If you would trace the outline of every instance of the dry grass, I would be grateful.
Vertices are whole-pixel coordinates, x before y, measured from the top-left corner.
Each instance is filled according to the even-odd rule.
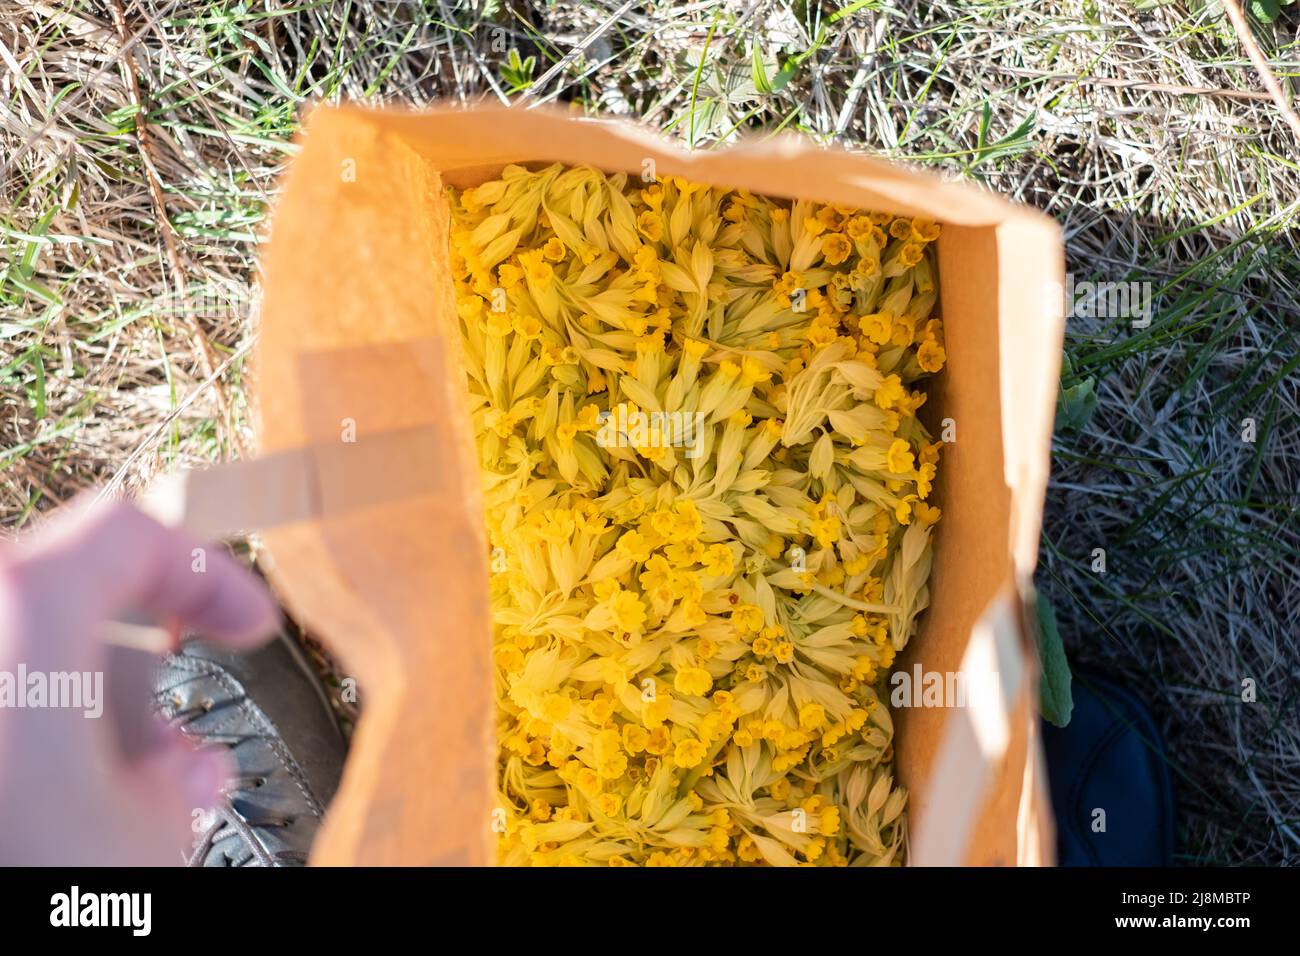
[[[1068,345],[1075,370],[1067,386],[1092,379],[1100,403],[1088,423],[1058,435],[1040,582],[1056,603],[1071,656],[1129,675],[1166,730],[1182,808],[1178,850],[1186,862],[1288,863],[1300,859],[1300,745],[1296,491],[1300,476],[1296,330],[1300,281],[1293,224],[1300,187],[1296,144],[1226,21],[1176,3],[1140,10],[1129,2],[860,3],[496,3],[252,0],[208,4],[126,0],[119,30],[110,3],[21,1],[0,7],[0,160],[3,207],[0,266],[0,526],[13,533],[80,490],[97,485],[128,491],[157,469],[229,456],[251,439],[241,376],[255,321],[257,238],[303,106],[319,97],[407,103],[492,97],[574,101],[586,108],[634,116],[705,149],[746,128],[791,128],[947,169],[1049,211],[1065,225],[1076,278],[1153,282],[1154,322],[1140,331],[1125,321],[1071,320]],[[1261,45],[1287,92],[1297,69],[1294,18],[1257,30]],[[1095,547],[1107,549],[1107,573],[1089,570]],[[1256,681],[1258,702],[1240,702],[1242,679]],[[1241,440],[1244,418],[1256,420],[1256,441]],[[788,84],[768,90],[786,64]]]

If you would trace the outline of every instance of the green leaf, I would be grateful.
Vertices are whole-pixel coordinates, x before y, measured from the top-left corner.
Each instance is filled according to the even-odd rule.
[[[1055,613],[1049,601],[1040,594],[1035,598],[1038,629],[1038,646],[1041,669],[1040,684],[1040,710],[1044,719],[1058,727],[1064,727],[1069,723],[1073,707],[1071,686],[1072,677],[1058,629]]]
[[[1281,7],[1286,0],[1250,0],[1249,9],[1256,19],[1264,23],[1274,23],[1281,11]]]
[[[835,12],[828,18],[828,22],[833,24],[844,18],[848,17],[862,9],[867,8],[873,10],[879,10],[881,5],[875,0],[858,0]]]
[[[32,389],[32,401],[35,420],[45,419],[47,412],[46,381],[44,364],[40,352],[36,351],[33,357],[33,366],[35,374]]]
[[[1062,355],[1062,364],[1060,376],[1061,386],[1058,396],[1055,424],[1056,431],[1080,431],[1086,427],[1098,403],[1098,397],[1095,392],[1095,379],[1091,377],[1082,377],[1077,374],[1069,353]]]
[[[786,65],[778,70],[775,78],[769,78],[768,67],[760,52],[759,46],[755,43],[752,54],[752,80],[755,91],[762,94],[770,94],[781,91],[790,81],[797,72],[802,61],[799,57],[787,60]],[[778,60],[774,65],[780,65]]]
[[[760,52],[759,44],[755,43],[752,48],[752,82],[757,91],[764,94],[771,94],[774,90],[768,77],[767,69]]]
[[[826,27],[823,23],[808,49],[787,58],[774,77],[770,77],[768,63],[764,60],[757,42],[753,45],[751,57],[752,61],[752,79],[755,90],[761,94],[770,94],[782,91],[797,74],[804,63],[825,44],[827,36]],[[781,65],[778,57],[772,65]]]
[[[969,166],[971,169],[988,161],[1017,156],[1029,150],[1031,146],[1031,136],[1036,130],[1036,113],[1031,113],[1011,132],[1002,138],[990,144],[984,144],[991,111],[990,105],[986,102],[984,106],[984,115],[981,126],[979,142]]]
[[[507,85],[509,93],[518,93],[530,86],[533,81],[533,75],[537,60],[535,54],[523,59],[516,48],[511,48],[505,62],[500,65],[499,70],[500,76]]]
[[[1071,385],[1062,387],[1059,393],[1055,421],[1056,431],[1082,431],[1087,425],[1098,404],[1098,397],[1095,391],[1095,381],[1091,376]]]

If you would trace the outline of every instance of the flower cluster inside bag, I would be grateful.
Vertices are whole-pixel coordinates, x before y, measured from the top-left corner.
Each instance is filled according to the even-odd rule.
[[[904,851],[906,792],[894,783],[891,717],[886,702],[890,669],[929,601],[930,535],[940,511],[928,503],[940,450],[915,414],[927,397],[917,383],[945,363],[933,257],[936,223],[799,200],[788,202],[675,179],[653,182],[559,164],[535,170],[514,166],[475,188],[450,191],[452,265],[490,537],[499,742],[500,861],[512,865],[898,864]]]

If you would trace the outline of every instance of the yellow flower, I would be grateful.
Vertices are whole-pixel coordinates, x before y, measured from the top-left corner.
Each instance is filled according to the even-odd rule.
[[[650,733],[643,728],[631,723],[624,725],[622,732],[622,740],[624,748],[629,753],[634,755],[645,751]]]
[[[809,702],[799,709],[799,724],[802,729],[813,730],[823,725],[826,719],[824,706],[814,702]]]
[[[558,723],[566,719],[572,711],[572,702],[570,698],[557,694],[551,694],[543,700],[542,712],[545,719],[552,723]]]
[[[678,671],[674,680],[674,689],[683,694],[694,696],[701,696],[708,693],[712,685],[712,678],[708,672],[702,668],[694,667],[687,667]]]
[[[674,565],[685,568],[700,562],[706,551],[704,544],[697,539],[693,538],[681,542],[668,545],[664,550],[668,560]]]
[[[643,590],[647,594],[663,589],[667,597],[672,598],[671,590],[674,580],[674,573],[673,566],[665,556],[660,554],[653,554],[645,563],[645,570],[638,577]],[[636,534],[635,531],[628,534]]]
[[[601,790],[600,778],[594,770],[585,767],[577,772],[574,782],[575,786],[585,795],[591,798],[596,796]]]
[[[674,178],[662,185],[580,168],[513,166],[469,191],[451,190],[450,269],[481,466],[487,533],[493,549],[491,594],[501,759],[498,785],[509,816],[498,849],[504,865],[675,865],[791,862],[818,866],[898,863],[906,828],[901,792],[892,789],[892,725],[876,695],[915,626],[925,574],[902,575],[898,548],[926,549],[940,509],[929,504],[940,449],[915,414],[927,397],[914,381],[945,366],[942,322],[926,312],[937,291],[935,260],[923,251],[940,233],[934,222],[801,200],[782,201]],[[767,826],[742,809],[758,798],[808,813],[807,832]],[[602,410],[645,413],[644,428],[607,420]],[[856,611],[858,604],[898,606],[902,613]],[[888,798],[889,822],[867,809]]]
[[[527,316],[517,315],[512,322],[512,327],[514,331],[527,340],[531,340],[539,338],[542,332],[542,323],[534,316]]]
[[[661,726],[671,710],[672,700],[666,696],[662,696],[650,701],[645,702],[642,708],[642,720],[646,727],[656,729]]]
[[[524,273],[522,269],[516,264],[507,262],[501,264],[498,268],[498,281],[503,288],[508,290],[513,288],[523,281]]]
[[[914,460],[910,445],[904,439],[896,439],[891,445],[887,453],[887,469],[890,473],[899,474],[911,472],[914,466]]]
[[[489,335],[499,338],[507,337],[514,329],[514,325],[507,313],[491,312],[484,321],[484,325]]]
[[[919,346],[916,357],[918,365],[924,372],[936,373],[942,369],[946,361],[946,354],[942,346],[934,338],[928,338]]]
[[[638,231],[647,238],[656,242],[663,238],[663,224],[659,215],[655,212],[648,210],[641,213],[637,218],[636,224]]]
[[[887,313],[876,313],[862,317],[860,325],[869,341],[877,345],[884,345],[890,341],[893,328],[893,318]]]
[[[675,764],[683,768],[693,768],[702,762],[707,752],[705,745],[697,739],[687,739],[679,742],[674,750],[673,759]]]
[[[891,374],[885,378],[882,384],[875,392],[874,399],[876,405],[882,409],[891,409],[903,399],[906,391],[899,376]]]
[[[895,506],[895,518],[901,524],[906,525],[910,524],[912,509],[912,502],[906,498],[899,500]]]
[[[627,632],[638,631],[644,624],[647,616],[644,605],[638,596],[633,592],[624,590],[619,592],[610,602],[610,606],[620,630]]]
[[[731,623],[739,634],[757,633],[763,624],[763,616],[760,609],[751,605],[744,605],[733,610],[730,616]]]
[[[633,530],[625,533],[619,537],[617,544],[618,552],[635,563],[645,562],[650,556],[650,544],[643,535],[637,531]]]
[[[645,751],[656,756],[662,756],[666,754],[671,746],[671,737],[668,730],[665,726],[659,726],[650,731],[646,739]]]
[[[843,233],[831,233],[822,237],[822,251],[827,265],[839,265],[847,259],[853,250],[853,245]]]
[[[703,529],[702,519],[694,502],[690,500],[678,501],[674,508],[671,527],[668,533],[670,540],[677,542],[696,539]]]
[[[612,793],[602,793],[595,801],[596,808],[603,814],[608,817],[612,817],[618,814],[622,807],[622,799],[619,795]]]
[[[870,218],[865,216],[854,216],[849,219],[845,226],[845,231],[848,236],[855,241],[864,240],[869,237],[871,233],[872,225]]]
[[[940,225],[930,220],[914,219],[911,224],[911,238],[916,241],[926,243],[936,241],[940,234]]]
[[[597,771],[599,777],[605,780],[617,780],[626,772],[628,761],[626,755],[619,753],[615,753],[598,760]]]
[[[525,274],[530,282],[544,289],[550,285],[554,275],[553,268],[549,263],[544,261],[540,254],[529,254],[520,257],[524,267]]]
[[[923,500],[928,497],[932,488],[932,482],[936,472],[936,466],[932,463],[922,463],[918,471],[918,476],[916,479],[916,492],[919,498]]]
[[[829,548],[841,538],[841,520],[834,516],[823,519],[813,520],[810,524],[810,531],[821,548]]]
[[[819,833],[824,836],[833,836],[837,834],[840,828],[840,812],[837,807],[831,806],[823,809],[820,814],[819,821]]]
[[[937,507],[930,505],[923,501],[919,501],[913,504],[913,510],[918,520],[923,524],[927,526],[931,526],[938,522],[941,516],[941,510]]]
[[[721,577],[731,574],[734,566],[734,556],[732,550],[724,544],[715,544],[708,547],[703,556],[702,561],[705,573],[708,577]]]

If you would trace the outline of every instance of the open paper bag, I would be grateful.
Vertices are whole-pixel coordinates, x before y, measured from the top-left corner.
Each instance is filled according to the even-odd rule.
[[[929,609],[898,668],[977,678],[995,675],[1001,693],[957,707],[917,707],[895,711],[897,772],[910,793],[910,863],[1050,864],[1051,830],[1036,724],[1037,671],[1024,604],[1036,558],[1062,338],[1062,248],[1058,227],[1046,217],[974,189],[792,137],[755,140],[734,148],[686,153],[637,128],[546,111],[491,108],[405,113],[348,108],[318,108],[311,118],[272,225],[255,370],[262,453],[272,460],[311,453],[313,466],[289,483],[248,488],[271,512],[281,496],[298,519],[266,532],[272,581],[290,611],[324,639],[362,689],[364,709],[341,787],[313,852],[316,864],[486,864],[493,861],[496,751],[486,542],[448,266],[448,214],[443,187],[476,185],[512,163],[584,164],[641,175],[644,170],[786,198],[798,197],[938,220],[941,305],[949,364],[927,387],[929,424],[952,441],[943,455],[933,500],[945,513],[936,535]]]

